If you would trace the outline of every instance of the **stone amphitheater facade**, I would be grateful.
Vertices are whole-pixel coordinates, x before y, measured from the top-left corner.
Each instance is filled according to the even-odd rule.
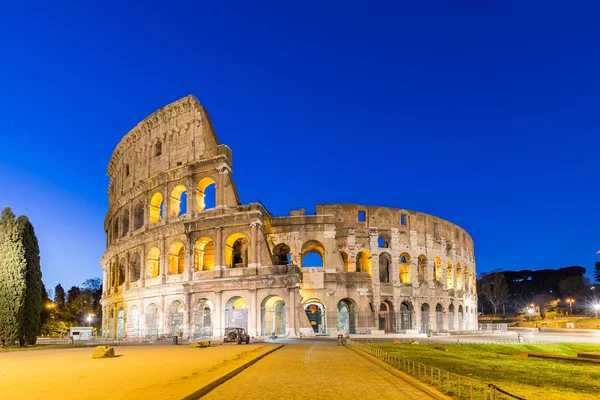
[[[477,328],[474,249],[471,237],[459,226],[434,216],[404,209],[344,204],[318,204],[314,215],[305,215],[304,209],[292,211],[289,216],[275,217],[260,203],[241,204],[232,175],[232,154],[229,147],[219,143],[207,113],[194,96],[187,96],[151,114],[125,135],[112,154],[107,170],[110,180],[108,191],[109,206],[105,221],[106,251],[101,260],[103,271],[103,331],[105,336],[134,339],[177,335],[185,338],[220,337],[226,327],[245,327],[252,336],[299,336],[349,334],[423,333],[473,330]]]

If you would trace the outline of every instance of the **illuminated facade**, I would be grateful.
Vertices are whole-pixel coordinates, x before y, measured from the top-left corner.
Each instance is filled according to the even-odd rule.
[[[434,216],[402,209],[342,204],[317,205],[315,215],[305,215],[304,210],[292,211],[289,216],[275,217],[260,203],[241,205],[232,175],[232,154],[228,146],[219,144],[207,113],[194,96],[188,96],[164,107],[143,120],[123,138],[114,151],[107,170],[109,177],[109,208],[105,221],[107,249],[101,260],[103,271],[103,330],[105,336],[134,339],[182,334],[186,338],[220,336],[226,327],[245,326],[252,336],[308,336],[318,334],[370,334],[461,331],[476,329],[475,263],[473,241],[462,228]]]

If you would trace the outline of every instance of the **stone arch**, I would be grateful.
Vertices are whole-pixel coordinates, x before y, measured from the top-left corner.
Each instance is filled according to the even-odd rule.
[[[116,241],[119,237],[119,217],[116,217],[113,224],[113,241]]]
[[[338,331],[342,331],[346,334],[353,334],[357,333],[358,327],[358,308],[357,304],[353,299],[349,298],[344,298],[338,302],[337,307],[337,327]]]
[[[155,192],[151,198],[149,209],[149,223],[154,224],[158,223],[161,219],[163,214],[163,195],[159,192]]]
[[[447,262],[446,273],[446,278],[447,288],[450,290],[454,289],[454,278],[453,267],[452,263],[449,261]]]
[[[140,201],[135,205],[134,210],[134,230],[137,230],[144,226],[144,206],[142,201]]]
[[[146,322],[146,337],[154,337],[158,336],[159,332],[159,320],[158,316],[159,312],[158,306],[154,303],[150,303],[146,308],[145,318]]]
[[[194,249],[194,270],[199,271],[214,270],[214,264],[215,248],[214,241],[210,238],[206,237],[202,237],[197,240]]]
[[[443,331],[443,309],[442,305],[438,303],[436,306],[436,316],[435,314],[436,320],[436,324],[435,329],[438,333],[439,332]]]
[[[400,305],[399,315],[400,321],[400,329],[404,331],[412,329],[412,314],[413,308],[411,302],[402,302]]]
[[[225,252],[225,256],[226,266],[230,268],[234,268],[247,267],[248,263],[248,239],[244,234],[240,233],[233,233],[228,237],[226,241]]]
[[[442,278],[442,262],[440,258],[436,256],[434,259],[433,277],[434,281],[436,281],[441,282]]]
[[[170,303],[168,314],[168,334],[171,336],[183,336],[184,307],[183,303],[179,300],[175,300]]]
[[[122,257],[118,265],[118,277],[117,286],[121,286],[125,283],[126,267],[126,261],[125,257]]]
[[[411,284],[411,275],[410,256],[407,252],[400,254],[399,261],[399,275],[401,284]]]
[[[422,254],[418,256],[418,261],[417,265],[418,269],[418,281],[420,282],[424,282],[425,280],[425,273],[427,266],[427,257]]]
[[[130,218],[130,214],[129,209],[125,209],[123,213],[122,222],[121,236],[123,237],[126,236],[129,231]]]
[[[154,278],[159,276],[160,272],[160,250],[156,247],[152,247],[148,252],[147,256],[146,267],[146,276],[149,278]]]
[[[201,298],[196,301],[194,313],[194,338],[209,338],[213,336],[213,312],[215,308],[213,304],[209,299],[205,298]]]
[[[246,298],[241,296],[232,296],[227,302],[225,308],[225,328],[238,327],[244,328],[248,331],[248,304]]]
[[[289,245],[285,243],[280,243],[273,247],[273,265],[286,265],[291,264],[290,249]]]
[[[125,337],[125,311],[123,307],[118,308],[117,317],[117,336],[116,334],[117,339],[120,339]]]
[[[344,271],[350,272],[349,270],[349,266],[348,255],[345,251],[340,249],[340,255],[342,259],[342,262],[344,266]]]
[[[462,277],[463,271],[461,265],[458,261],[456,264],[456,274],[455,289],[458,290],[462,290],[463,288],[463,275]]]
[[[448,314],[449,330],[451,331],[455,330],[454,321],[454,317],[455,309],[454,304],[450,304],[448,310]]]
[[[167,271],[169,275],[183,274],[185,267],[185,248],[183,244],[179,241],[175,241],[170,245],[168,255],[168,267]]]
[[[186,187],[180,183],[179,185],[175,186],[171,192],[169,199],[169,217],[175,217],[180,216],[186,214],[187,210],[187,200]]]
[[[388,300],[385,300],[380,303],[379,312],[379,330],[385,331],[386,333],[391,332],[395,332],[394,312],[392,303]]]
[[[286,314],[285,303],[282,297],[277,295],[272,295],[264,298],[261,304],[261,328],[262,336],[268,336],[273,334],[278,335],[285,335],[286,331]]]
[[[310,324],[316,334],[326,334],[326,321],[325,314],[326,310],[324,304],[318,299],[313,298],[306,301],[303,305],[306,314]]]
[[[461,331],[463,330],[463,325],[464,319],[463,306],[461,305],[459,305],[458,310],[458,330]]]
[[[384,253],[379,254],[379,278],[380,282],[385,283],[390,283],[391,261],[391,257],[389,253]]]
[[[216,183],[213,178],[209,177],[203,177],[198,183],[196,187],[196,211],[199,212],[205,211],[205,210],[216,207]],[[209,191],[214,192],[214,200],[207,196]]]
[[[130,262],[130,272],[129,281],[131,282],[135,282],[139,280],[141,275],[141,258],[139,252],[135,252],[131,257]]]
[[[370,252],[366,249],[362,249],[357,253],[356,262],[356,272],[366,272],[370,278],[372,275],[372,260]]]
[[[309,240],[303,244],[301,251],[302,267],[321,267],[325,266],[325,254],[324,247],[322,243],[316,240]]]
[[[389,233],[387,232],[380,232],[379,234],[377,243],[379,248],[390,248],[391,244],[391,237]]]

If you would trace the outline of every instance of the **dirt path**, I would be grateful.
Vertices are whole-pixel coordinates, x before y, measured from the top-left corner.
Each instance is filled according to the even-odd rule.
[[[349,349],[325,342],[309,342],[298,344],[290,344],[268,356],[229,381],[218,387],[203,398],[208,400],[257,399],[372,399],[427,399],[431,397],[357,354]]]
[[[109,359],[92,359],[93,348],[7,352],[0,354],[0,399],[180,399],[256,357],[277,346],[270,344],[252,344],[248,345],[227,345],[202,349],[196,349],[185,346],[160,345],[152,346],[115,346],[116,353],[120,357]]]

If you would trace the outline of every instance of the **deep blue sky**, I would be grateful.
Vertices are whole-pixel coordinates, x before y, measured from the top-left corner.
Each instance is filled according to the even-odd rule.
[[[0,204],[31,218],[40,239],[44,281],[49,288],[60,282],[67,287],[101,275],[99,260],[104,249],[103,219],[107,208],[107,163],[118,140],[144,117],[159,108],[190,93],[196,95],[209,112],[221,142],[232,147],[235,178],[242,202],[260,201],[275,215],[287,214],[291,208],[306,207],[311,213],[317,203],[339,202],[404,207],[440,216],[464,227],[475,240],[478,272],[494,269],[535,269],[582,265],[591,271],[600,245],[599,133],[600,87],[600,9],[596,2],[533,1],[497,2],[293,2],[228,1],[148,2],[125,6],[117,2],[80,3],[8,1],[0,13]]]

